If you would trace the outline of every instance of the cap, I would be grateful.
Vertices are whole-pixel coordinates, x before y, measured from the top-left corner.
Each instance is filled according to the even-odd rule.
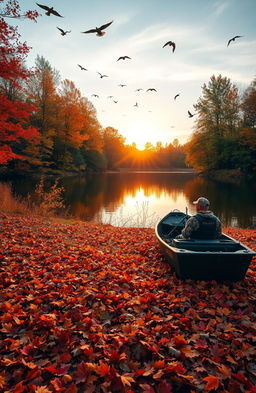
[[[193,204],[198,205],[200,205],[202,207],[206,207],[210,205],[210,204],[209,200],[203,197],[199,197],[196,201],[193,201]]]

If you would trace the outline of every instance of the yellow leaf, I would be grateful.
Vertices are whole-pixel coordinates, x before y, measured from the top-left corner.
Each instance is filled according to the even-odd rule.
[[[135,381],[132,377],[128,376],[121,375],[121,379],[124,386],[129,386],[129,387],[131,386],[131,382],[135,382]]]
[[[51,391],[45,386],[38,386],[35,391],[35,393],[51,393]]]

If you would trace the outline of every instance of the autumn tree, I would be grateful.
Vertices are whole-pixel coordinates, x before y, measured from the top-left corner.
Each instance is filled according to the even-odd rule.
[[[244,93],[242,100],[241,107],[243,114],[243,126],[246,127],[256,128],[256,77],[251,84],[246,90]]]
[[[210,79],[208,85],[204,84],[202,88],[202,95],[194,106],[198,114],[198,118],[196,122],[196,128],[198,131],[219,137],[223,137],[233,135],[235,132],[239,123],[239,99],[237,87],[233,84],[232,86],[230,79],[226,77],[218,76],[213,75]]]
[[[39,149],[37,154],[41,165],[46,166],[52,165],[52,156],[54,143],[53,139],[56,132],[56,125],[58,117],[58,100],[57,89],[60,78],[58,71],[52,67],[48,61],[42,56],[37,55],[35,62],[35,69],[27,84],[27,99],[36,109],[32,117],[32,124],[38,128],[40,132],[41,138]]]
[[[54,139],[54,160],[57,165],[62,167],[71,169],[73,164],[80,169],[85,169],[85,163],[80,151],[80,149],[89,138],[88,134],[86,134],[86,129],[87,121],[84,115],[85,110],[84,105],[84,101],[79,90],[72,81],[66,79],[61,82],[61,88],[59,89],[58,100],[58,119],[56,125],[56,131]]]
[[[114,169],[119,167],[121,163],[124,156],[124,147],[125,139],[115,128],[111,127],[108,127],[103,130],[102,136],[103,134],[103,148],[104,154],[106,158],[108,167],[110,169]]]
[[[27,157],[23,154],[20,154],[19,149],[20,144],[32,141],[34,144],[38,142],[39,135],[36,129],[30,125],[29,119],[34,108],[26,103],[18,101],[21,97],[13,92],[19,89],[22,90],[22,81],[26,80],[29,76],[29,72],[24,65],[24,61],[29,51],[29,48],[26,43],[21,43],[19,34],[16,27],[8,24],[5,19],[8,18],[26,18],[34,20],[38,16],[38,12],[28,11],[22,13],[17,1],[6,1],[0,0],[0,5],[4,6],[0,10],[0,164],[6,164],[13,160],[23,160]]]
[[[220,75],[216,78],[213,74],[207,86],[205,83],[202,88],[202,95],[194,106],[198,115],[195,126],[195,131],[190,141],[186,146],[187,159],[187,164],[193,166],[199,170],[217,169],[222,167],[222,155],[224,146],[227,140],[232,140],[237,138],[240,123],[239,110],[239,99],[237,87],[227,78]]]
[[[246,90],[242,98],[241,108],[242,112],[242,128],[240,132],[240,145],[246,149],[247,153],[250,157],[248,161],[248,165],[246,167],[247,170],[256,171],[256,77],[250,85]],[[242,165],[245,165],[244,161]]]

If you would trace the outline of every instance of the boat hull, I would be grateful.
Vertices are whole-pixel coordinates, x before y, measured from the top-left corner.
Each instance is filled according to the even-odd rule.
[[[212,240],[208,241],[196,240],[176,240],[166,235],[175,229],[175,233],[180,232],[184,225],[184,221],[177,229],[177,212],[175,212],[176,216],[172,226],[172,213],[170,213],[161,220],[156,227],[156,234],[160,247],[161,251],[174,270],[178,278],[183,279],[187,279],[209,281],[213,280],[218,281],[238,281],[243,280],[253,257],[256,253],[241,243],[228,236],[223,234],[220,240]]]

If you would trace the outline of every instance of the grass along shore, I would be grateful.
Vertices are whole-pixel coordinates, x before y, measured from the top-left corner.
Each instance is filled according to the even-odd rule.
[[[3,213],[0,217],[0,387],[4,392],[46,393],[53,392],[80,393],[99,392],[128,393],[137,392],[148,393],[240,392],[255,393],[256,376],[255,369],[255,340],[256,264],[254,259],[244,280],[237,283],[179,281],[161,256],[153,228],[121,228],[78,221],[37,217],[25,214]],[[251,247],[256,248],[256,231],[252,230],[225,228],[225,232]]]

